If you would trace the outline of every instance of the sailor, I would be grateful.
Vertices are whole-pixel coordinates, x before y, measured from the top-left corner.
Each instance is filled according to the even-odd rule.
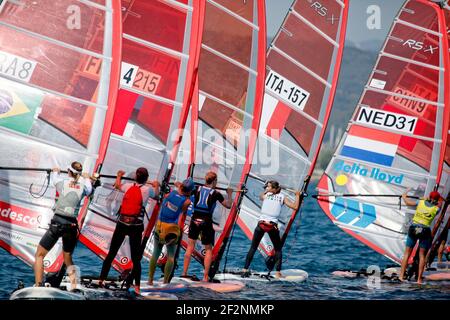
[[[226,208],[230,209],[232,205],[232,188],[227,188],[227,199],[219,192],[215,188],[217,184],[217,174],[211,171],[209,171],[205,176],[205,184],[196,188],[194,192],[194,207],[188,234],[188,244],[184,258],[184,267],[181,277],[192,278],[192,276],[188,276],[187,274],[191,258],[197,239],[201,236],[201,241],[205,248],[204,267],[204,272],[203,281],[214,281],[209,278],[209,272],[212,260],[212,248],[214,244],[214,240],[215,232],[213,228],[213,214],[217,202],[221,203]]]
[[[159,193],[159,185],[158,181],[147,182],[149,175],[146,168],[141,167],[136,170],[135,182],[122,184],[121,180],[125,172],[121,170],[118,171],[114,187],[125,193],[119,211],[119,217],[112,238],[109,251],[103,263],[99,281],[99,287],[103,286],[104,281],[107,277],[112,263],[124,240],[127,235],[129,238],[130,250],[133,267],[131,276],[128,280],[127,286],[131,286],[134,278],[135,282],[134,291],[140,295],[141,261],[141,243],[144,226],[143,222],[145,211],[145,206],[149,198],[156,198]]]
[[[49,228],[40,241],[35,256],[34,272],[35,274],[35,286],[43,286],[43,273],[44,269],[43,262],[46,255],[54,246],[60,237],[62,239],[64,263],[65,263],[71,284],[71,289],[76,289],[76,269],[73,264],[72,255],[76,245],[78,237],[78,223],[77,218],[82,200],[90,195],[92,191],[92,187],[89,174],[82,172],[82,164],[74,161],[68,169],[68,177],[61,177],[61,172],[60,168],[54,168],[51,175],[52,183],[55,187],[57,192],[57,199],[53,209],[54,215],[50,223]]]
[[[439,206],[439,202],[441,198],[440,194],[436,191],[431,191],[427,199],[412,200],[408,198],[407,194],[410,189],[409,187],[403,195],[402,193],[402,198],[407,206],[417,206],[415,214],[413,218],[411,226],[409,228],[406,242],[406,246],[402,262],[399,280],[403,282],[405,272],[410,254],[419,239],[419,262],[417,283],[422,284],[422,276],[425,266],[427,252],[431,246],[432,238],[430,227],[434,219],[440,210]]]
[[[186,213],[191,203],[190,196],[195,187],[194,181],[190,178],[183,181],[183,183],[175,182],[176,190],[174,190],[167,195],[163,201],[158,221],[157,221],[154,233],[153,252],[149,267],[149,275],[148,284],[153,286],[154,275],[158,259],[160,255],[164,245],[166,246],[167,258],[164,269],[164,279],[163,283],[168,283],[173,270],[176,251],[179,240],[182,234],[181,232],[184,222]]]
[[[295,192],[296,198],[295,202],[292,202],[281,193],[281,187],[277,181],[272,180],[267,182],[265,186],[265,190],[260,194],[260,199],[263,201],[261,209],[261,214],[253,235],[251,246],[247,254],[245,264],[242,270],[242,277],[248,277],[250,274],[248,270],[252,261],[254,255],[265,233],[267,232],[272,242],[275,252],[275,264],[276,272],[275,277],[279,278],[283,277],[281,273],[282,263],[282,246],[278,224],[278,220],[281,214],[282,206],[285,205],[294,210],[298,210],[301,192],[299,191]]]

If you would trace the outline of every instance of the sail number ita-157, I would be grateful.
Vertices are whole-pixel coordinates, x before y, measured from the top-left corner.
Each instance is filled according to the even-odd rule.
[[[274,71],[270,69],[270,71],[266,78],[266,89],[273,94],[273,95],[293,104],[297,109],[303,110],[308,100],[310,93],[295,84]]]

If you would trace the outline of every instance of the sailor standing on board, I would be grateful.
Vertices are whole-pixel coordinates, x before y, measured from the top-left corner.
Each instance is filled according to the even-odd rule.
[[[417,201],[409,199],[408,198],[407,194],[410,189],[409,187],[403,195],[402,193],[402,198],[407,206],[417,206],[412,225],[409,227],[408,234],[406,241],[406,247],[403,258],[401,267],[400,278],[399,276],[400,281],[404,281],[404,276],[410,254],[419,239],[419,262],[417,283],[422,284],[422,276],[425,266],[427,252],[431,246],[432,238],[430,226],[440,210],[438,205],[441,198],[440,194],[436,191],[431,191],[427,199],[421,199]]]
[[[191,258],[197,239],[201,236],[202,244],[205,246],[204,271],[203,281],[209,281],[209,272],[212,260],[212,249],[214,242],[215,232],[213,228],[213,213],[217,202],[221,203],[226,208],[230,209],[232,205],[232,188],[227,189],[227,200],[225,200],[224,196],[214,188],[217,186],[217,174],[209,170],[205,177],[205,186],[198,186],[194,193],[195,200],[193,213],[190,224],[188,238],[189,236],[188,245],[184,258],[184,265],[183,272],[181,277],[190,278],[187,274]]]
[[[195,187],[194,181],[190,178],[183,181],[183,183],[175,182],[177,189],[169,193],[165,198],[162,203],[161,209],[158,220],[155,227],[152,257],[149,266],[149,275],[148,284],[153,285],[154,275],[158,259],[164,246],[166,246],[167,254],[167,260],[164,269],[164,284],[168,283],[173,270],[176,251],[182,233],[181,229],[184,224],[186,212],[191,204],[190,196]]]
[[[134,278],[135,284],[134,289],[137,294],[140,294],[141,264],[141,246],[142,234],[144,230],[143,222],[145,210],[145,205],[150,197],[155,198],[159,193],[159,185],[158,181],[146,183],[149,176],[147,169],[143,167],[136,169],[136,182],[122,184],[121,180],[125,172],[121,170],[118,171],[114,187],[125,193],[119,211],[119,217],[111,241],[109,251],[103,263],[99,280],[99,286],[103,286],[103,282],[107,278],[111,265],[125,238],[125,236],[129,236],[129,241],[131,254],[131,258],[133,265],[131,276],[127,281],[127,286],[131,286]]]
[[[74,161],[68,169],[68,177],[64,178],[60,177],[60,168],[54,168],[51,176],[53,185],[54,185],[58,194],[58,198],[53,209],[54,215],[51,221],[49,228],[40,241],[35,256],[34,272],[35,274],[35,286],[43,286],[43,271],[44,273],[43,261],[48,252],[52,249],[60,237],[62,237],[64,262],[67,268],[67,272],[71,281],[72,289],[75,289],[76,283],[76,271],[73,266],[72,255],[76,245],[78,237],[78,223],[77,218],[82,200],[92,192],[92,185],[88,173],[82,173],[82,164]]]
[[[297,210],[299,205],[301,191],[296,191],[296,199],[295,203],[288,200],[281,192],[281,187],[277,181],[268,181],[265,188],[265,191],[260,194],[260,198],[263,202],[262,205],[260,218],[254,232],[251,245],[246,257],[245,265],[242,271],[242,277],[248,277],[250,274],[248,270],[252,261],[254,255],[265,233],[267,232],[273,244],[275,251],[275,257],[276,277],[281,279],[282,257],[282,247],[278,225],[278,219],[281,213],[282,206],[285,205],[293,210]]]

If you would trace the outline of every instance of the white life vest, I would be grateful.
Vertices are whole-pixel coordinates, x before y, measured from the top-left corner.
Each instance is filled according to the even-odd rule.
[[[281,213],[281,209],[284,203],[285,196],[282,193],[274,194],[270,192],[265,195],[261,209],[261,215],[259,220],[270,221],[275,222],[273,223],[278,223],[278,219]]]

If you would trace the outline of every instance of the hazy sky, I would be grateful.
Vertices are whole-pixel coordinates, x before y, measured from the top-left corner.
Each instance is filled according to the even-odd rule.
[[[369,40],[383,40],[386,36],[393,20],[404,0],[350,0],[350,7],[347,31],[347,41],[358,43],[359,42]],[[293,2],[293,0],[266,0],[267,30],[269,38],[273,37],[279,28],[289,8]],[[369,30],[366,26],[366,21],[369,15],[365,12],[370,5],[376,5],[380,7],[381,11],[381,30]]]

